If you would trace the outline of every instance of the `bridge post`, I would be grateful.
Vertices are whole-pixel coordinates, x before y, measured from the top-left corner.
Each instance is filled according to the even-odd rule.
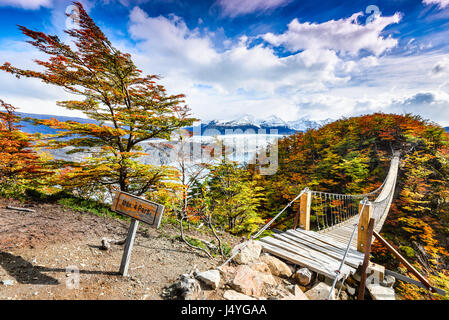
[[[303,194],[300,199],[299,220],[299,224],[300,228],[307,231],[310,230],[310,216],[311,208],[312,194],[310,190],[309,190]],[[294,229],[296,229],[296,221],[295,224]]]
[[[372,216],[372,203],[367,200],[362,200],[359,205],[359,212],[362,211],[360,215],[360,218],[358,226],[357,249],[358,251],[363,253],[365,250],[365,246],[367,242],[369,225],[369,222]]]

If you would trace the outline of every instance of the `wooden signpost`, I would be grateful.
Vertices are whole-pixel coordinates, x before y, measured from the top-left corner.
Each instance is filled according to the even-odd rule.
[[[111,209],[114,212],[128,216],[132,218],[128,232],[119,272],[124,276],[126,276],[128,272],[129,263],[135,237],[139,222],[140,221],[156,228],[159,228],[164,211],[164,206],[132,195],[124,192],[120,191],[116,193]]]

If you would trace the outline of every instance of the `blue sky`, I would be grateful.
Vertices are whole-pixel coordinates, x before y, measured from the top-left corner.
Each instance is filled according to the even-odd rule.
[[[187,102],[194,115],[204,120],[237,118],[247,114],[260,118],[275,115],[285,120],[294,120],[304,117],[316,120],[330,118],[334,119],[373,112],[414,113],[444,125],[449,125],[449,0],[332,1],[256,0],[226,0],[194,1],[168,0],[113,0],[93,1],[82,1],[89,13],[119,50],[131,53],[136,63],[146,74],[161,74],[163,83],[170,93],[183,93],[187,95]],[[25,38],[17,28],[18,24],[59,36],[69,42],[63,31],[67,26],[66,12],[72,2],[63,0],[0,0],[0,63],[7,61],[20,67],[36,68],[31,60],[36,57],[45,58],[25,42]],[[18,79],[0,72],[0,97],[18,107],[24,112],[66,115],[81,115],[56,107],[56,101],[71,98],[64,91],[32,79]]]

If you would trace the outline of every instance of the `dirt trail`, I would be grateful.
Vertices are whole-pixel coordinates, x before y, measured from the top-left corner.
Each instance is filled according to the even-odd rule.
[[[167,226],[157,230],[140,225],[132,254],[129,272],[129,277],[124,278],[117,274],[123,251],[123,246],[114,245],[107,251],[99,250],[102,237],[121,239],[126,237],[128,223],[117,219],[100,217],[87,213],[81,213],[53,204],[30,203],[26,205],[0,198],[0,299],[160,299],[164,288],[170,285],[183,273],[190,272],[195,265],[201,270],[212,268],[218,264],[221,260],[202,257],[185,244],[173,238],[179,233],[174,226]],[[32,208],[36,213],[23,212],[5,209],[7,205]],[[76,267],[79,271],[79,288],[74,288],[76,276],[67,267]],[[13,280],[12,285],[1,284],[4,280]],[[201,239],[210,239],[205,235],[200,235]]]

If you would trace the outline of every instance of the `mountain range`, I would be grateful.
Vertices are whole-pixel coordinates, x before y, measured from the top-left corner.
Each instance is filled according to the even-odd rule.
[[[240,118],[232,120],[214,120],[202,122],[199,126],[193,127],[187,127],[188,130],[197,130],[201,129],[201,134],[206,136],[221,135],[232,133],[248,133],[252,130],[257,134],[259,129],[266,130],[267,135],[272,130],[277,130],[277,134],[282,135],[289,135],[301,131],[305,131],[311,128],[317,128],[332,121],[331,119],[316,121],[310,120],[306,118],[302,118],[292,121],[285,121],[278,117],[273,115],[263,119],[259,119],[250,115],[246,115]],[[83,123],[98,123],[97,121],[83,118],[51,115],[23,113],[17,113],[23,118],[47,119],[54,118],[60,121],[75,121]],[[22,130],[28,133],[55,134],[56,130],[50,128],[42,125],[36,126],[29,122],[25,121],[21,121]]]
[[[272,130],[277,130],[279,135],[288,135],[305,131],[309,129],[315,129],[333,121],[332,119],[320,120],[316,121],[308,119],[304,117],[296,120],[289,121],[285,121],[274,115],[261,119],[256,118],[250,115],[246,115],[240,118],[232,120],[214,120],[201,122],[200,126],[192,127],[187,127],[188,130],[201,130],[201,134],[206,136],[221,135],[226,134],[227,130],[232,130],[232,133],[239,133],[235,130],[242,130],[242,133],[247,133],[253,130],[257,134],[259,129],[266,130],[267,135]],[[97,123],[97,121],[83,118],[40,114],[19,113],[17,114],[23,118],[29,117],[39,119],[47,119],[54,118],[60,121],[76,121],[82,123]],[[22,130],[28,133],[55,134],[57,131],[46,126],[35,126],[31,123],[25,121],[21,121]],[[449,132],[449,127],[445,127],[446,131]]]

